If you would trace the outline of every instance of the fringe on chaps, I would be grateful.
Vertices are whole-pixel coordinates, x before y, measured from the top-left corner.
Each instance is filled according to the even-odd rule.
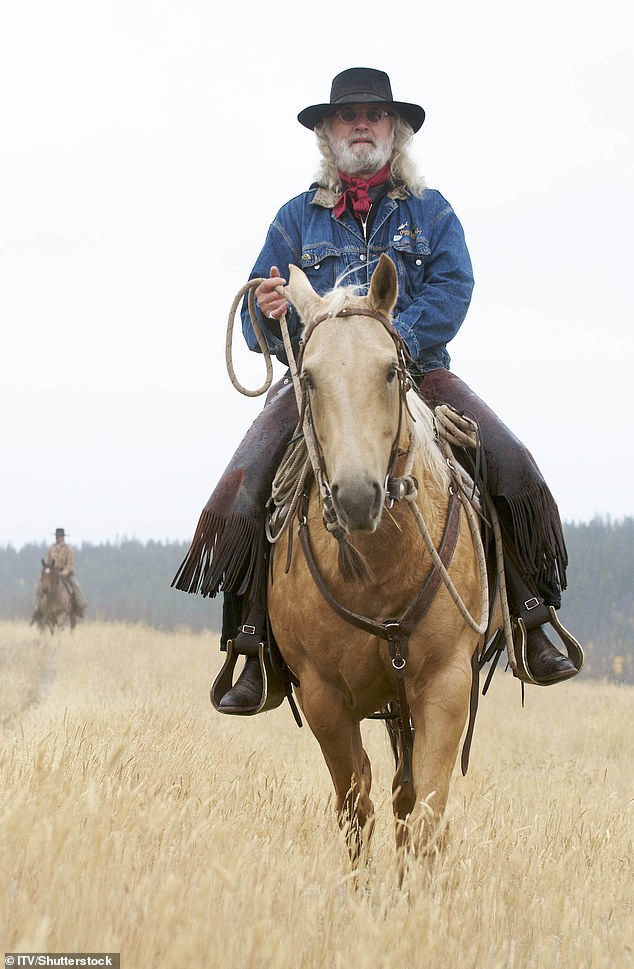
[[[276,392],[274,387],[265,406],[244,437],[202,512],[189,550],[171,585],[185,592],[213,596],[221,592],[233,592],[260,606],[266,601],[266,566],[265,507],[270,495],[272,482],[299,419],[292,385],[288,383]],[[566,587],[567,554],[557,505],[531,454],[488,406],[459,378],[447,370],[437,370],[423,375],[419,390],[430,408],[445,403],[475,419],[479,427],[486,461],[487,490],[495,502],[514,561],[522,573],[536,585],[546,600],[556,606],[559,590]]]

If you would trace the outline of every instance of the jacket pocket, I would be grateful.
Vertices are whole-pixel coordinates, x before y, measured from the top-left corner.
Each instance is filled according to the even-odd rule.
[[[406,294],[411,300],[419,294],[424,281],[426,265],[431,255],[431,250],[426,240],[419,236],[416,241],[407,236],[392,239],[391,247],[398,274],[399,292]]]
[[[323,295],[335,286],[337,269],[340,263],[340,253],[337,248],[328,243],[311,246],[304,246],[302,253],[302,262],[301,267],[316,292]]]

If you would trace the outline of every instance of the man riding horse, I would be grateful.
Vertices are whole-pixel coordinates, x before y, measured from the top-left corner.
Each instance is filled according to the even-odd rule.
[[[83,618],[87,604],[80,586],[74,574],[74,555],[72,547],[65,540],[65,529],[57,528],[55,532],[55,543],[48,548],[47,562],[56,568],[70,596],[72,614],[79,618]]]
[[[314,131],[322,158],[311,188],[284,205],[275,216],[250,278],[263,278],[255,291],[258,316],[269,347],[281,362],[288,363],[279,322],[285,313],[292,343],[297,347],[302,329],[297,313],[281,293],[292,264],[302,268],[315,291],[323,296],[340,280],[366,291],[381,253],[389,254],[398,270],[398,298],[393,321],[411,356],[410,371],[422,397],[432,408],[445,403],[477,421],[486,463],[486,487],[500,518],[504,545],[504,568],[510,611],[524,641],[517,676],[542,686],[564,681],[578,673],[578,666],[551,643],[544,626],[552,621],[562,631],[555,615],[566,583],[567,555],[557,506],[531,454],[480,398],[451,371],[447,343],[455,336],[467,313],[473,288],[472,266],[461,225],[452,208],[438,191],[427,188],[407,150],[411,139],[424,123],[425,111],[419,105],[394,100],[388,75],[370,68],[351,68],[334,77],[329,102],[309,106],[298,114],[299,123]],[[236,652],[247,655],[244,670],[234,686],[219,700],[218,709],[229,714],[250,714],[261,709],[262,668],[252,644],[266,636],[264,621],[266,574],[265,506],[275,471],[298,421],[297,410],[288,375],[269,392],[266,406],[247,434],[202,513],[192,546],[173,583],[180,589],[210,595],[224,591],[222,649],[230,639]],[[260,350],[245,300],[242,315],[244,337],[251,350]],[[464,453],[466,466],[475,467],[480,458]]]

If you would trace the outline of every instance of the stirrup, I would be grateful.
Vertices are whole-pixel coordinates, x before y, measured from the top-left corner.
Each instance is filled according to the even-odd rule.
[[[524,619],[518,618],[512,621],[513,640],[512,644],[516,665],[515,675],[524,682],[537,685],[550,685],[534,677],[529,668],[527,654],[527,628]],[[572,662],[576,669],[575,675],[580,672],[584,664],[584,653],[580,644],[572,634],[563,625],[558,618],[555,606],[548,606],[549,616],[548,621],[558,634],[565,647],[567,655]]]
[[[235,650],[234,641],[230,639],[227,643],[227,652],[226,659],[211,688],[210,699],[213,706],[218,712],[234,716],[251,716],[267,710],[274,709],[281,705],[286,696],[286,691],[271,660],[270,651],[267,643],[259,642],[257,649],[257,656],[262,676],[262,693],[258,703],[253,706],[238,710],[229,711],[220,707],[220,702],[225,695],[233,686],[233,674],[239,656],[244,654],[239,653]]]

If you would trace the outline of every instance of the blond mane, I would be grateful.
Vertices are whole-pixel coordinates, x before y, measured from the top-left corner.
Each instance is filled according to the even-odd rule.
[[[436,441],[433,413],[415,390],[409,390],[407,397],[408,408],[414,419],[410,423],[410,431],[419,450],[420,456],[436,484],[443,490],[449,487],[450,481],[450,473],[444,457]]]

